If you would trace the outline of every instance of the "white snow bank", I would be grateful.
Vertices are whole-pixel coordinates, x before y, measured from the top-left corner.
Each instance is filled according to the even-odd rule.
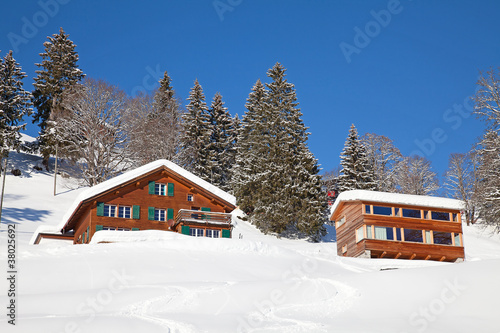
[[[448,198],[405,194],[382,192],[377,191],[359,190],[352,190],[340,193],[335,202],[332,206],[330,212],[330,216],[334,213],[340,202],[351,201],[359,201],[357,200],[375,202],[396,204],[421,206],[433,208],[451,209],[462,210],[464,206],[462,201]]]
[[[124,173],[90,188],[81,193],[75,200],[62,219],[58,227],[61,230],[82,201],[83,201],[122,184],[135,178],[164,166],[180,176],[185,178],[233,205],[236,205],[236,198],[232,195],[211,184],[174,163],[163,159],[152,162],[130,171]]]

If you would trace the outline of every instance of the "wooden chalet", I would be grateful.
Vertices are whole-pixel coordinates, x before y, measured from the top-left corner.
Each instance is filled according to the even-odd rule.
[[[377,258],[432,260],[453,262],[464,260],[464,252],[461,216],[462,202],[454,199],[359,190],[345,191],[340,194],[331,208],[331,221],[335,221],[337,240],[337,251],[339,256]]]
[[[79,196],[62,221],[59,234],[40,233],[34,236],[34,244],[38,244],[43,238],[72,238],[74,244],[82,244],[89,243],[95,232],[102,230],[127,231],[152,230],[166,230],[199,237],[226,238],[231,238],[232,226],[230,212],[235,209],[235,197],[214,186],[171,162],[166,160],[158,160],[121,175],[90,188]]]

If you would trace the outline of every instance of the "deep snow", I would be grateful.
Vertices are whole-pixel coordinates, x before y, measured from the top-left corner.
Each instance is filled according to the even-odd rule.
[[[464,227],[466,262],[458,264],[384,259],[364,259],[337,257],[332,227],[328,238],[323,243],[310,243],[303,240],[278,239],[261,233],[253,226],[237,218],[243,214],[237,211],[233,214],[235,226],[233,239],[196,238],[167,232],[140,231],[123,233],[119,243],[80,245],[51,242],[41,245],[28,245],[36,227],[57,225],[73,201],[84,189],[72,178],[59,178],[58,196],[52,196],[52,175],[43,171],[33,171],[32,166],[41,163],[37,156],[12,153],[11,162],[22,168],[23,177],[7,176],[4,206],[0,231],[0,266],[5,273],[0,283],[1,332],[385,332],[500,332],[500,288],[497,280],[500,275],[500,237],[478,226]],[[17,232],[17,326],[7,324],[7,238],[6,223],[15,224]],[[109,239],[109,232],[103,232],[99,237]]]

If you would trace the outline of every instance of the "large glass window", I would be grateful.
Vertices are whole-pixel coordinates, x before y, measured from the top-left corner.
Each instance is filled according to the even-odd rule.
[[[434,244],[448,245],[452,245],[452,238],[451,233],[447,232],[440,232],[434,231],[433,234],[434,240]]]
[[[371,212],[371,206],[369,205],[365,205],[365,212],[368,214],[372,213]]]
[[[367,239],[371,239],[373,238],[372,233],[372,226],[366,226],[366,237]]]
[[[402,209],[402,213],[403,217],[420,218],[421,218],[421,214],[420,210],[410,209]]]
[[[336,227],[339,227],[345,223],[345,217],[343,217],[337,221],[337,223]]]
[[[392,209],[391,207],[373,206],[373,214],[382,215],[391,216],[392,214]]]
[[[374,227],[375,231],[375,239],[386,240],[394,240],[393,229],[392,227],[382,227],[376,226]]]
[[[396,228],[396,240],[401,241],[402,239],[401,234],[401,230],[400,228]]]
[[[431,231],[427,230],[425,232],[425,243],[430,244],[432,244]]]
[[[460,234],[456,233],[455,235],[454,233],[454,241],[455,241],[454,245],[457,246],[462,246],[460,240]]]
[[[436,220],[449,221],[450,219],[449,213],[445,212],[438,212],[432,211],[431,214],[431,219]]]
[[[404,229],[404,235],[405,241],[410,242],[418,242],[422,243],[423,241],[422,230],[406,229]]]

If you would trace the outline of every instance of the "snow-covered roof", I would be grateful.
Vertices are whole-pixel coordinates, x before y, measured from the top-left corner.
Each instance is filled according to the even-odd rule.
[[[332,206],[330,212],[331,217],[341,202],[350,201],[364,201],[405,205],[420,206],[433,208],[452,209],[460,210],[464,207],[462,201],[448,198],[419,195],[415,195],[383,192],[363,190],[353,190],[340,193],[335,202]]]
[[[213,185],[174,163],[164,159],[160,159],[124,173],[90,188],[81,193],[75,200],[62,219],[58,227],[59,230],[63,229],[66,224],[75,210],[77,209],[81,202],[114,188],[115,187],[162,167],[169,169],[180,176],[185,178],[218,197],[235,206],[236,206],[236,198],[232,195]]]

